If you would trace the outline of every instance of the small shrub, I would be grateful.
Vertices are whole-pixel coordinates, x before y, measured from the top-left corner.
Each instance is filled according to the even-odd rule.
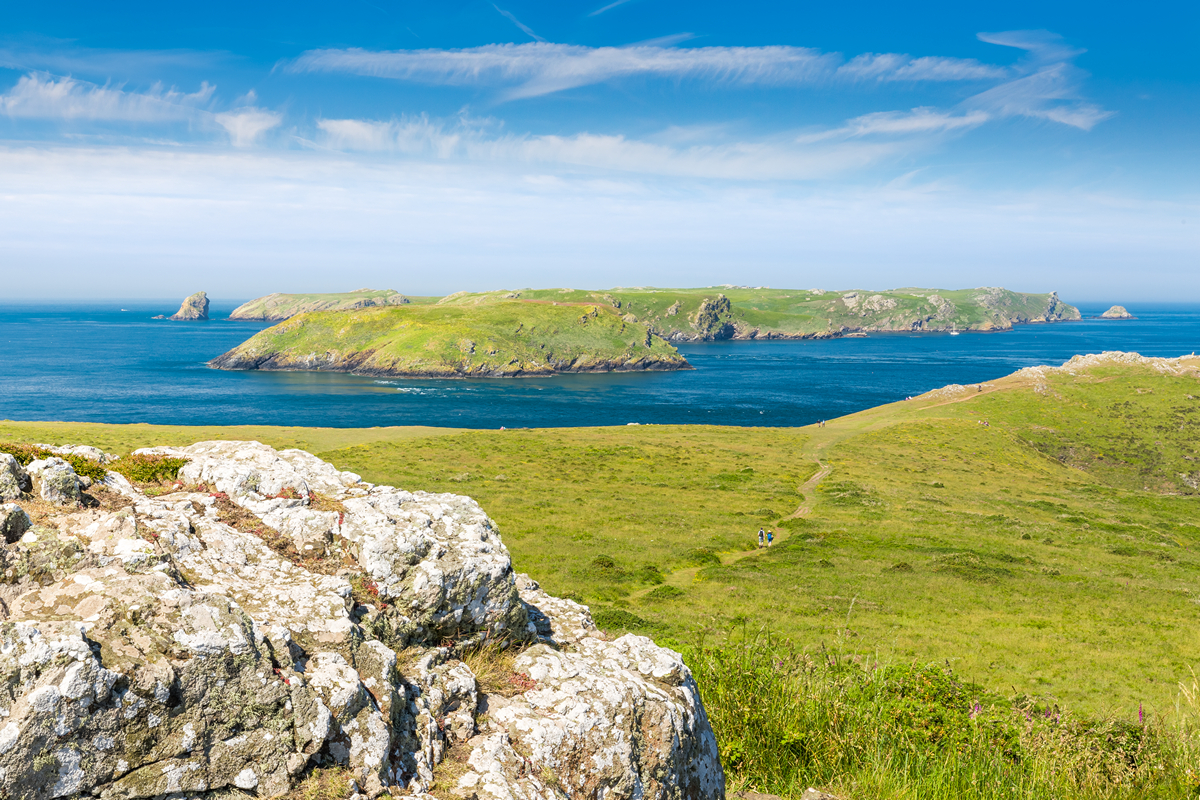
[[[142,454],[130,454],[119,459],[110,465],[111,469],[136,484],[152,484],[175,480],[180,469],[188,463],[187,459],[162,455]]]
[[[668,585],[660,585],[646,594],[646,599],[651,600],[668,600],[678,598],[686,595],[686,592],[680,588]]]
[[[722,562],[720,558],[712,548],[695,548],[690,550],[686,554],[685,559],[688,564],[701,567],[714,566],[720,566]]]
[[[0,443],[0,452],[10,453],[22,466],[27,466],[31,461],[54,457],[59,458],[71,465],[76,474],[90,479],[94,481],[103,481],[107,475],[107,470],[101,463],[73,454],[62,455],[34,445],[13,443]]]
[[[761,507],[754,512],[754,515],[764,519],[775,519],[780,516],[772,509],[768,507]]]
[[[912,565],[906,562],[899,562],[884,570],[888,572],[909,573],[915,571]]]
[[[592,611],[593,620],[598,628],[607,632],[626,631],[642,631],[651,630],[660,626],[623,609],[603,607]]]

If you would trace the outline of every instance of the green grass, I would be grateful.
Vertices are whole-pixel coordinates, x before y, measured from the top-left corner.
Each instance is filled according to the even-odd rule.
[[[877,292],[860,290],[819,291],[784,289],[721,287],[682,289],[640,287],[599,291],[564,289],[527,289],[516,292],[462,293],[441,299],[440,304],[480,304],[515,295],[522,299],[549,302],[599,303],[617,308],[626,318],[645,322],[665,338],[752,338],[762,336],[806,337],[857,331],[960,330],[993,330],[1009,328],[1013,323],[1042,319],[1051,303],[1053,295],[982,289],[949,290],[909,288]],[[1080,319],[1078,309],[1060,303],[1052,318]]]
[[[935,393],[804,429],[655,426],[504,431],[253,429],[253,437],[277,446],[302,446],[375,482],[472,495],[497,521],[518,569],[529,572],[551,592],[587,601],[606,630],[642,632],[683,650],[697,674],[735,781],[794,795],[805,783],[821,783],[855,797],[1177,797],[1190,796],[1199,759],[1195,745],[1196,703],[1179,689],[1199,662],[1200,492],[1194,484],[1200,437],[1200,359],[1190,359],[1180,375],[1124,363],[1012,376],[968,391]],[[210,438],[214,430],[3,422],[0,440],[92,443],[110,450]],[[962,718],[962,697],[932,698],[918,715],[892,732],[896,680],[938,680],[947,668],[968,695],[984,697],[990,725],[1013,732],[1024,756],[1014,760]],[[1058,708],[1073,722],[1066,729],[1024,726],[1024,710]],[[935,718],[944,718],[954,744],[904,743]],[[755,533],[764,523],[779,535],[774,548],[757,550]],[[778,710],[777,718],[746,716],[752,702]],[[759,628],[773,631],[770,647],[754,644]],[[755,753],[749,743],[756,731],[771,751]],[[216,429],[229,439],[252,432]],[[814,484],[818,463],[831,471]],[[782,659],[784,673],[763,672]]]
[[[230,319],[249,319],[282,320],[303,312],[349,310],[373,306],[396,305],[412,303],[434,303],[437,298],[405,296],[393,290],[363,290],[341,293],[314,293],[292,294],[275,293],[244,303],[231,313]]]
[[[687,368],[687,363],[668,342],[651,334],[645,324],[624,320],[609,305],[548,303],[498,299],[479,304],[448,303],[394,306],[342,312],[317,312],[301,314],[262,332],[212,362],[216,366],[235,369],[323,369],[373,375],[465,376],[504,376],[550,374],[556,372]]]

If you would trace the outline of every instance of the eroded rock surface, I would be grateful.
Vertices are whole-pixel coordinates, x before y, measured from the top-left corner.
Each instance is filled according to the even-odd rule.
[[[375,486],[299,450],[278,451],[255,442],[208,442],[146,451],[189,459],[174,493],[150,498],[113,472],[105,483],[107,506],[87,509],[67,500],[61,512],[32,524],[18,502],[0,506],[6,540],[0,552],[0,783],[12,800],[91,796],[111,800],[156,797],[200,797],[232,788],[266,797],[285,794],[315,766],[342,766],[362,795],[419,795],[447,781],[445,759],[454,758],[454,793],[470,798],[592,797],[705,799],[723,797],[724,782],[713,736],[691,675],[677,654],[634,635],[610,641],[596,628],[585,606],[549,596],[526,576],[517,576],[493,523],[470,498]],[[486,643],[510,648],[513,691],[488,694],[463,659],[470,649]],[[56,457],[31,469],[40,494],[66,483]]]

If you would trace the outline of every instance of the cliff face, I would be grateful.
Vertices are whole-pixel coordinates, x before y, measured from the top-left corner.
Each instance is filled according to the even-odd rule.
[[[168,319],[179,321],[185,321],[208,320],[209,301],[205,292],[201,291],[189,296],[183,301],[179,310]]]
[[[274,293],[242,304],[230,314],[230,319],[282,321],[301,313],[336,310],[351,310],[381,306],[409,304],[410,299],[394,290],[360,289],[349,293],[303,294],[292,294]]]
[[[670,370],[691,368],[678,351],[643,324],[622,319],[612,309],[599,305],[535,303],[505,300],[470,306],[445,304],[303,314],[264,331],[209,363],[220,369],[309,370],[349,372],[371,376],[452,377],[514,377],[576,372]]]
[[[560,796],[640,796],[655,800],[724,798],[724,781],[715,741],[692,676],[677,654],[631,634],[612,640],[596,629],[586,606],[549,596],[526,576],[514,575],[507,550],[488,516],[469,498],[371,485],[300,450],[277,451],[260,443],[223,441],[140,452],[187,460],[170,492],[151,498],[114,472],[79,503],[80,494],[28,506],[38,513],[33,523],[18,502],[3,506],[7,543],[0,545],[0,665],[0,785],[14,798],[190,796],[227,789],[271,797],[287,793],[314,768],[341,769],[362,796],[420,794],[434,787],[486,800]],[[507,657],[482,684],[466,662],[488,644],[507,649]],[[442,762],[456,748],[452,771]]]

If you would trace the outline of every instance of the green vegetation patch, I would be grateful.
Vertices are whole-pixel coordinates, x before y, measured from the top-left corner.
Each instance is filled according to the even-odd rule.
[[[340,371],[379,376],[427,376],[431,377],[544,375],[562,372],[661,370],[688,368],[687,362],[672,345],[652,333],[645,324],[626,320],[608,305],[498,300],[481,304],[402,305],[345,312],[316,312],[301,314],[262,332],[212,362],[213,366],[229,369],[288,369]]]

